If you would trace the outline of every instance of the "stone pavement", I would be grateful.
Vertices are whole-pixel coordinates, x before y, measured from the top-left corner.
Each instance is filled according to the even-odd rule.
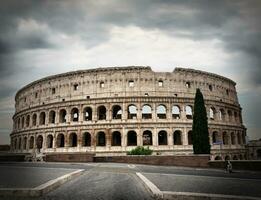
[[[100,200],[129,199],[133,200],[138,199],[151,199],[161,197],[173,199],[176,194],[175,199],[190,199],[193,195],[193,199],[202,199],[204,195],[210,195],[206,199],[261,199],[261,191],[259,190],[261,183],[261,173],[255,172],[238,171],[234,173],[229,174],[222,170],[171,167],[143,165],[108,163],[16,163],[0,164],[0,173],[1,177],[0,181],[1,187],[34,187],[47,181],[49,181],[80,169],[84,170],[80,175],[60,184],[58,188],[56,187],[39,197],[30,197],[30,199],[95,199]],[[155,196],[148,185],[136,174],[139,173],[153,185],[157,188],[159,195]],[[7,196],[0,196],[0,199],[29,199],[29,197]],[[169,192],[167,196],[166,190]]]

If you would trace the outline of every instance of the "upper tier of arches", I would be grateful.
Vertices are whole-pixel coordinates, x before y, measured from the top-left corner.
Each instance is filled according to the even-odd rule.
[[[65,102],[82,99],[91,99],[113,97],[160,96],[194,98],[196,88],[200,88],[204,95],[205,99],[220,101],[238,105],[238,101],[234,82],[227,78],[205,72],[195,70],[183,69],[174,70],[172,73],[166,72],[153,72],[150,68],[142,67],[130,67],[126,68],[122,68],[98,70],[87,70],[57,75],[49,77],[36,81],[21,89],[16,95],[16,113],[26,109],[42,105],[46,105],[50,103]]]

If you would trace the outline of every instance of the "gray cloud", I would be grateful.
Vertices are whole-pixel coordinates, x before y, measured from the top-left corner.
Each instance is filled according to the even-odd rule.
[[[23,57],[25,51],[35,51],[52,49],[58,51],[64,48],[63,44],[64,40],[59,34],[80,38],[86,49],[91,49],[91,48],[104,43],[110,39],[110,31],[112,27],[117,26],[123,27],[134,26],[149,30],[160,30],[171,37],[173,36],[198,41],[203,41],[217,39],[222,41],[223,49],[228,54],[239,54],[239,59],[226,65],[237,69],[237,73],[244,73],[249,79],[254,86],[261,86],[261,25],[259,21],[261,17],[261,1],[257,0],[237,0],[233,1],[229,0],[220,0],[216,1],[202,0],[195,1],[187,0],[180,1],[170,0],[115,0],[107,1],[99,0],[87,1],[83,0],[73,1],[54,1],[50,0],[44,1],[22,0],[4,0],[0,2],[0,82],[3,86],[0,90],[0,100],[13,94],[16,89],[21,87],[20,82],[16,81],[16,85],[7,81],[17,73],[21,78],[21,72],[28,73],[33,70],[36,64],[31,60],[34,58]]]

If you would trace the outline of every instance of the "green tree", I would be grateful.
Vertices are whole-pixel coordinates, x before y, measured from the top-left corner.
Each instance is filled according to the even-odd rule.
[[[203,96],[200,90],[200,89],[197,88],[195,97],[194,106],[193,124],[192,129],[192,134],[193,148],[194,154],[209,154],[210,152],[209,136],[208,129],[208,123],[207,114],[206,110]]]

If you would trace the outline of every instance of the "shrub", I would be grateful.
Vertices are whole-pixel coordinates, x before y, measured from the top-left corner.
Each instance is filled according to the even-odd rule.
[[[127,152],[127,155],[151,155],[153,151],[150,149],[149,148],[149,147],[144,148],[143,146],[139,146],[134,149],[131,149],[133,150]]]

